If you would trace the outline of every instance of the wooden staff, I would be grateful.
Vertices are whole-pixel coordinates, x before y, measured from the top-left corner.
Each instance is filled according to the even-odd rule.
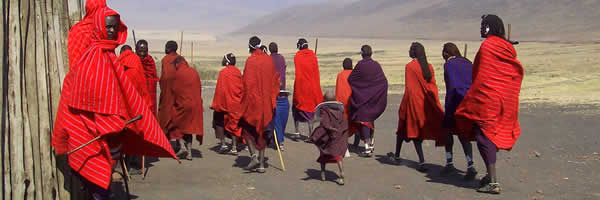
[[[132,29],[132,33],[134,42],[134,47],[136,47],[137,43],[136,37],[134,29]]]
[[[468,46],[467,43],[465,43],[464,48],[464,53],[463,57],[467,58],[465,57],[467,57],[467,52],[468,54],[467,49]]]
[[[507,38],[510,42],[511,38],[511,31],[512,27],[511,24],[508,24],[508,37]]]
[[[69,155],[77,151],[94,142],[100,139],[100,138],[105,135],[100,135],[98,136],[84,144],[68,152],[67,155]],[[123,132],[127,129],[126,126],[134,122],[142,119],[144,117],[141,115],[139,115],[134,118],[126,122],[125,121],[125,126],[122,131]]]
[[[277,149],[280,161],[282,168],[283,171],[285,171],[285,168],[284,161],[283,161],[281,152],[278,142],[277,134],[276,134],[274,130],[273,133]]]
[[[194,43],[192,40],[191,45],[191,65],[193,68],[194,62]]]
[[[180,38],[180,49],[178,50],[180,50],[179,54],[181,55],[182,54],[183,46],[183,37],[184,33],[182,30]]]
[[[316,38],[315,47],[315,54],[317,54],[318,46],[318,38]]]

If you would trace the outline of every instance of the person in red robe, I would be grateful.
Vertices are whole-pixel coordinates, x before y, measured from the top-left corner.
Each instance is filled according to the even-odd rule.
[[[159,157],[175,157],[173,151],[155,119],[151,117],[144,117],[152,115],[148,107],[143,104],[143,100],[126,74],[124,67],[118,60],[114,50],[126,41],[127,33],[127,28],[120,19],[120,15],[106,6],[105,1],[97,0],[91,0],[86,3],[86,8],[92,7],[88,4],[105,5],[87,13],[86,18],[79,23],[92,23],[91,31],[84,34],[76,32],[69,34],[69,43],[73,42],[90,41],[86,49],[83,54],[73,53],[81,50],[68,49],[71,61],[75,61],[65,77],[55,123],[52,135],[52,143],[57,155],[67,154],[69,165],[88,185],[94,196],[101,199],[108,198],[114,156],[118,157],[120,153],[131,155],[143,155]],[[100,139],[74,152],[68,153],[95,138],[100,135]],[[140,115],[142,119],[127,126],[124,132],[125,122]],[[77,45],[67,45],[73,48]]]
[[[264,162],[264,155],[266,146],[269,141],[267,134],[273,134],[273,127],[267,127],[273,119],[275,109],[277,104],[276,99],[279,93],[280,84],[279,79],[279,74],[276,72],[272,58],[261,50],[261,41],[259,37],[254,36],[250,38],[248,46],[251,54],[246,61],[243,76],[243,95],[241,103],[242,109],[242,116],[240,121],[240,125],[242,129],[242,136],[248,144],[249,150],[251,157],[251,161],[245,169],[255,171],[261,173],[265,173]]]
[[[150,101],[151,110],[156,118],[157,116],[157,84],[159,80],[157,74],[156,65],[155,61],[152,56],[148,54],[148,42],[145,40],[139,40],[136,45],[136,53],[140,58],[143,66],[143,70],[145,75],[147,91],[149,95]]]
[[[172,141],[175,141],[176,147],[178,149],[177,156],[181,158],[192,160],[191,149],[193,139],[192,135],[195,135],[201,146],[203,142],[203,102],[201,93],[202,89],[200,77],[198,73],[194,68],[190,67],[186,60],[181,56],[177,56],[171,64],[167,64],[167,67],[173,67],[172,81],[169,83],[167,88],[171,90],[169,95],[172,95],[171,114],[166,127],[167,133]],[[166,47],[166,51],[177,50],[177,44],[173,41],[169,41]]]
[[[131,46],[127,45],[123,45],[121,48],[120,53],[118,60],[124,67],[125,73],[132,82],[135,88],[138,93],[144,100],[143,104],[147,104],[150,110],[150,100],[149,96],[147,92],[145,75],[143,71],[143,67],[139,57],[133,52]],[[142,174],[141,167],[142,169],[142,161],[141,157],[137,156],[127,155],[126,157],[128,170],[129,174],[133,175],[137,175]]]
[[[173,116],[174,95],[172,93],[172,86],[174,79],[176,70],[173,64],[175,60],[180,55],[176,53],[178,46],[175,41],[168,41],[165,46],[165,51],[166,55],[162,58],[161,63],[161,74],[159,82],[160,86],[160,91],[158,113],[158,120],[160,125],[163,129],[168,135],[168,130],[172,127],[171,123]]]
[[[225,141],[226,135],[232,138],[232,144],[229,153],[235,155],[237,154],[237,142],[241,135],[241,129],[238,124],[241,116],[241,104],[243,84],[241,71],[235,66],[236,62],[236,57],[232,52],[223,56],[222,65],[225,67],[219,73],[215,91],[211,108],[213,111],[213,127],[215,131],[216,138],[220,140],[220,147],[219,152],[224,153],[227,148]]]
[[[348,82],[349,77],[352,72],[353,66],[352,59],[348,58],[345,58],[342,65],[343,67],[343,72],[338,73],[336,81],[336,91],[335,89],[336,100],[344,104],[344,117],[348,120],[349,124],[349,130],[350,136],[358,132],[358,128],[354,126],[350,117],[350,109],[351,105],[350,100],[352,92],[352,88]],[[353,144],[354,148],[358,148],[360,141],[360,137],[357,135],[355,135]]]
[[[300,136],[299,127],[299,122],[307,122],[309,129],[308,134],[309,136],[313,129],[312,119],[313,119],[316,106],[323,101],[323,93],[321,89],[320,83],[319,66],[317,57],[313,50],[309,49],[308,42],[302,38],[298,40],[297,47],[299,50],[294,57],[295,69],[295,76],[293,96],[293,105],[292,109],[295,125],[295,132],[297,136]],[[306,141],[311,141],[307,139]]]
[[[433,66],[428,63],[424,47],[420,43],[414,42],[410,48],[410,57],[414,59],[406,65],[405,74],[405,88],[404,95],[399,110],[399,119],[397,133],[396,152],[387,154],[395,161],[400,161],[400,153],[403,141],[413,141],[417,153],[419,158],[419,166],[417,169],[422,172],[426,171],[425,162],[422,146],[423,140],[436,140],[436,146],[442,146],[441,141],[443,132],[442,125],[442,121],[444,113],[439,100],[438,91]]]
[[[499,194],[502,189],[496,178],[496,155],[499,149],[510,151],[521,134],[521,128],[518,120],[519,110],[519,96],[524,75],[524,70],[521,64],[517,59],[517,53],[512,43],[505,38],[504,24],[497,15],[483,15],[481,26],[481,36],[486,39],[481,45],[473,64],[472,75],[473,84],[458,107],[455,114],[456,126],[465,137],[475,139],[479,150],[487,169],[487,175],[480,182],[480,188],[476,191],[484,193]]]

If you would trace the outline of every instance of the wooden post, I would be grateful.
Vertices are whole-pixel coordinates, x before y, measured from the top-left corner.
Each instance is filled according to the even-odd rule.
[[[512,27],[511,24],[508,24],[508,34],[507,38],[510,42],[511,38],[511,31]]]
[[[192,40],[191,45],[191,62],[190,64],[193,68],[194,64],[194,43]]]
[[[183,47],[183,38],[184,32],[182,31],[181,33],[179,49],[179,54],[182,55]]]
[[[136,30],[132,29],[132,33],[134,45],[133,43],[134,50],[137,46],[137,42],[136,38],[135,31]]]
[[[463,57],[465,57],[466,59],[468,51],[468,47],[467,43],[465,43],[464,48],[464,53]]]

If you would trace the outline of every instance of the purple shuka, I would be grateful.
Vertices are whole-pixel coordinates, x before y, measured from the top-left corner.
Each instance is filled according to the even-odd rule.
[[[355,68],[349,76],[348,81],[352,89],[352,94],[350,100],[351,104],[350,111],[350,118],[355,121],[364,122],[373,122],[384,112],[387,105],[388,82],[382,69],[381,65],[377,62],[370,58],[365,58],[358,62]]]
[[[275,68],[278,73],[279,73],[280,77],[281,84],[280,85],[280,90],[285,90],[286,88],[286,65],[285,58],[281,55],[277,53],[272,53],[271,56],[275,65]]]
[[[457,108],[470,88],[472,84],[472,63],[468,60],[464,58],[451,58],[445,63],[444,68],[444,77],[446,86],[445,109],[445,114],[443,122],[445,128],[455,128],[455,122],[454,115]]]

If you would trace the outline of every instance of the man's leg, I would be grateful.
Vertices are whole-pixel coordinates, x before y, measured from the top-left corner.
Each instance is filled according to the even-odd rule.
[[[321,169],[321,174],[320,172],[321,180],[324,181],[326,180],[325,172],[326,170],[326,163],[322,162],[324,163],[320,163]]]
[[[215,128],[215,133],[216,137],[219,141],[218,147],[219,145],[218,153],[224,153],[226,150],[227,146],[225,142],[225,131],[224,127],[215,125],[214,130]]]
[[[340,185],[344,185],[345,184],[344,181],[343,163],[343,161],[342,160],[338,161],[337,164],[339,169],[338,180],[337,178],[336,183]]]
[[[480,188],[476,191],[484,193],[499,194],[501,190],[500,186],[497,181],[495,163],[496,165],[496,154],[498,150],[494,143],[492,142],[484,135],[479,127],[474,127],[474,133],[476,136],[477,141],[477,145],[486,166],[487,170],[487,176],[483,178],[480,182]]]
[[[250,170],[256,167],[259,163],[257,152],[254,142],[251,140],[246,140],[251,160],[247,167],[245,167],[246,170]]]
[[[363,153],[363,156],[368,157],[372,156],[372,148],[370,143],[371,141],[371,131],[370,127],[363,125],[359,126],[361,127],[360,130],[362,138],[365,144],[365,149]]]
[[[472,145],[470,141],[466,138],[463,136],[459,135],[459,141],[460,141],[464,151],[467,163],[467,172],[465,176],[466,181],[467,180],[473,180],[476,176],[478,172],[477,171],[474,165],[474,163],[472,157],[473,156],[472,149]]]
[[[453,158],[453,149],[454,139],[452,134],[447,132],[445,148],[446,158],[446,164],[444,168],[441,173],[442,175],[446,175],[452,173],[456,171],[456,168],[454,167]]]
[[[190,134],[185,134],[183,137],[183,139],[185,143],[185,149],[189,152],[186,158],[186,159],[191,160],[192,160],[192,148],[193,136]]]
[[[265,150],[267,149],[263,149],[259,151],[259,166],[256,171],[259,173],[263,173],[267,172],[265,170],[264,163],[265,165]]]
[[[427,169],[425,166],[425,162],[422,145],[423,140],[419,139],[414,139],[413,141],[415,148],[416,151],[419,158],[419,165],[417,169],[418,171],[423,172],[427,171]]]

